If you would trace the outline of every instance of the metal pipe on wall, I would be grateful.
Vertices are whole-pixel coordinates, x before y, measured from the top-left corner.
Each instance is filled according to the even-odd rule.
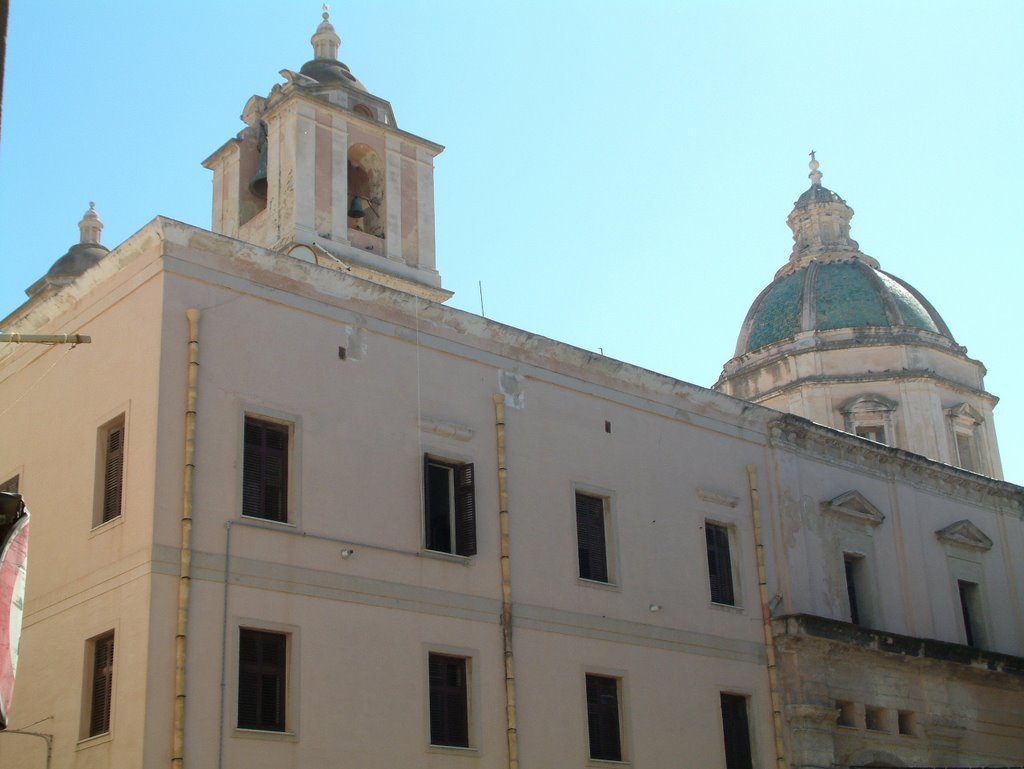
[[[778,683],[774,638],[771,626],[771,612],[768,595],[764,550],[761,529],[760,494],[758,486],[757,465],[750,464],[746,466],[751,503],[751,510],[759,592],[766,651],[768,679],[773,722],[774,742],[777,769],[787,769],[784,750],[781,705]]]
[[[504,400],[503,395],[495,394],[493,400],[495,409],[499,503],[500,557],[502,593],[502,611],[501,620],[503,643],[505,676],[508,761],[509,769],[519,769],[518,746],[516,689],[512,643],[512,605],[510,559],[509,518],[506,449],[506,434]]]
[[[194,491],[196,414],[198,383],[199,351],[198,341],[200,310],[192,308],[186,311],[189,330],[189,343],[185,429],[183,485],[183,502],[181,522],[181,542],[176,634],[175,643],[175,693],[171,767],[175,769],[184,769],[184,758],[187,630],[189,613],[193,500]]]

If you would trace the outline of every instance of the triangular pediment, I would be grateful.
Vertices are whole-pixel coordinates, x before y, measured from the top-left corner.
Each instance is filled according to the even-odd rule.
[[[965,519],[954,523],[936,532],[937,537],[943,541],[979,550],[990,550],[994,542],[970,521]]]
[[[885,518],[884,514],[858,491],[851,490],[830,500],[822,502],[821,507],[822,511],[842,515],[872,525],[877,525],[883,522]]]

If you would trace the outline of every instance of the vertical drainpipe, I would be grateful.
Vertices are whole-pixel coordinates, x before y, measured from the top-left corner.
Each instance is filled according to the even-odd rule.
[[[500,541],[500,557],[502,592],[502,610],[501,621],[503,642],[505,677],[508,762],[509,769],[519,769],[518,747],[516,692],[512,643],[512,611],[508,497],[505,434],[505,413],[503,396],[496,393],[493,397],[496,422]]]
[[[186,656],[186,639],[189,608],[194,477],[194,466],[199,356],[198,337],[200,313],[199,309],[191,308],[186,313],[189,329],[189,355],[187,381],[187,400],[185,416],[185,435],[183,489],[183,504],[181,522],[180,570],[178,590],[177,624],[175,644],[175,694],[171,768],[183,769],[184,763]]]
[[[756,465],[751,464],[746,466],[751,502],[752,523],[754,539],[758,582],[765,642],[770,699],[772,711],[775,752],[777,769],[787,769],[784,751],[782,719],[774,639],[771,624],[771,610],[769,606],[763,540],[762,542],[760,498]]]

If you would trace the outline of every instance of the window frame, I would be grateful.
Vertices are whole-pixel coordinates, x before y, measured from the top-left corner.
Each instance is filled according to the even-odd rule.
[[[705,564],[707,571],[707,582],[709,590],[710,602],[714,605],[735,608],[742,608],[737,559],[734,556],[737,546],[736,524],[712,519],[705,519],[704,524]],[[714,573],[721,570],[713,569],[712,558],[712,540],[713,532],[720,545],[724,538],[725,554],[728,560],[728,567],[725,571],[729,579],[728,590],[723,593],[716,591],[716,577]],[[730,600],[720,600],[728,597]]]
[[[878,394],[864,394],[848,400],[839,407],[843,418],[845,431],[867,440],[890,446],[895,445],[895,412],[898,407],[897,402]],[[881,432],[882,441],[877,441],[864,432]]]
[[[619,588],[617,561],[617,540],[614,522],[614,514],[615,498],[613,493],[608,490],[577,484],[573,486],[573,540],[575,544],[575,571],[578,583],[590,586]],[[588,570],[588,575],[584,575],[584,560],[581,556],[580,498],[601,501],[602,522],[601,533],[603,552],[604,579]]]
[[[80,726],[80,741],[109,737],[113,729],[117,656],[116,632],[113,628],[88,638],[85,643],[84,669]],[[102,653],[108,657],[105,662],[99,658]],[[101,663],[106,669],[101,679]],[[96,688],[106,680],[101,692]]]
[[[96,444],[96,458],[92,528],[95,529],[123,519],[126,497],[128,454],[128,426],[127,409],[107,420],[97,429]],[[115,452],[111,453],[111,440],[115,433],[118,437],[118,446]]]
[[[431,553],[439,553],[461,558],[470,558],[478,554],[478,544],[475,493],[475,466],[472,462],[443,457],[426,451],[423,455],[422,476],[422,522],[424,550]],[[441,517],[434,514],[434,505],[438,497],[436,486],[432,479],[437,477],[431,468],[445,472],[447,481],[446,494],[447,547],[441,547],[441,543],[435,540],[435,533],[440,539],[440,532],[435,531],[432,522]]]
[[[295,421],[250,410],[246,410],[243,415],[241,434],[241,450],[239,496],[240,501],[239,506],[240,516],[247,519],[262,521],[272,524],[297,525],[297,484],[292,481],[296,477],[297,435],[297,425]],[[281,517],[272,517],[264,514],[258,515],[247,512],[247,485],[254,482],[258,487],[262,479],[253,480],[246,477],[250,471],[247,434],[250,423],[255,427],[272,430],[285,436],[286,445],[283,451],[284,467],[282,472],[284,489],[280,495],[282,508]],[[265,488],[261,488],[259,503],[261,512],[265,512],[266,504]],[[259,469],[262,475],[264,468],[262,464]]]
[[[296,629],[271,623],[242,621],[236,624],[234,638],[233,672],[234,690],[232,718],[236,734],[271,738],[279,736],[295,738],[297,730],[297,684],[299,677],[297,658],[298,639]],[[283,684],[279,687],[280,695],[284,701],[280,708],[281,728],[268,728],[258,725],[242,725],[242,677],[244,670],[242,659],[243,633],[248,633],[279,637],[284,645]]]
[[[429,651],[427,660],[428,702],[428,743],[431,748],[442,748],[469,749],[473,747],[472,723],[472,658],[447,652]],[[447,680],[449,670],[459,670],[461,684],[453,687]],[[440,726],[435,733],[435,723]]]

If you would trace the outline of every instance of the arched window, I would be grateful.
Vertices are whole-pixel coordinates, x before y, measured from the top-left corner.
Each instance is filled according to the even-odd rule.
[[[368,145],[359,143],[351,146],[348,153],[348,163],[349,227],[383,239],[385,233],[385,167],[379,155]]]

